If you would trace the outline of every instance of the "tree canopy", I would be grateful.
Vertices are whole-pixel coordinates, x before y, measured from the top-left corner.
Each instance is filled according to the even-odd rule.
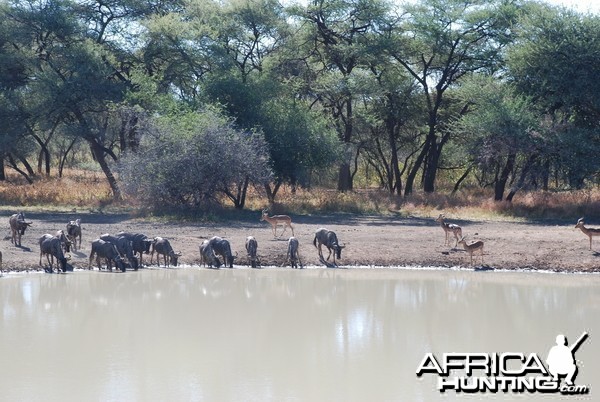
[[[352,191],[357,178],[400,196],[415,192],[458,191],[463,184],[492,188],[496,200],[511,200],[520,188],[579,188],[598,184],[600,130],[600,17],[528,0],[420,0],[399,4],[376,0],[311,0],[305,3],[282,3],[275,0],[180,0],[171,2],[128,0],[0,0],[0,180],[6,179],[5,168],[13,169],[30,182],[57,169],[60,175],[75,151],[100,167],[116,198],[138,196],[151,203],[196,205],[226,200],[243,209],[250,186],[265,192],[272,203],[282,185],[311,187],[315,182],[342,191]]]

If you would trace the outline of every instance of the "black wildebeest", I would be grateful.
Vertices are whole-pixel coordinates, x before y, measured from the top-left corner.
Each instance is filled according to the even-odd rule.
[[[71,243],[74,251],[81,249],[82,232],[81,227],[81,219],[77,219],[74,221],[69,221],[66,226],[67,231],[66,235]],[[77,243],[77,238],[79,242]]]
[[[131,241],[134,254],[136,257],[139,253],[139,265],[142,266],[144,253],[149,254],[152,246],[153,240],[148,238],[145,234],[138,233],[120,232],[115,235],[118,236],[123,236],[127,238]]]
[[[27,228],[32,225],[32,222],[26,222],[24,214],[21,212],[17,213],[10,216],[9,221],[11,232],[11,242],[16,246],[21,247],[21,238],[24,234]]]
[[[163,255],[165,268],[170,265],[177,266],[178,262],[178,257],[181,256],[181,253],[175,253],[173,249],[168,240],[161,237],[155,237],[153,243],[152,243],[150,264],[152,264],[153,258],[155,251],[157,255],[157,262],[160,267],[160,255]]]
[[[217,236],[215,236],[208,240],[209,242],[215,253],[215,254],[219,255],[223,257],[223,265],[233,269],[233,263],[236,256],[232,256],[231,247],[229,241]]]
[[[252,269],[253,268],[260,267],[260,262],[258,258],[257,253],[258,244],[256,240],[253,236],[248,236],[246,239],[245,246]]]
[[[50,266],[50,271],[53,272],[53,266],[54,258],[56,258],[57,264],[61,264],[59,269],[57,265],[57,271],[62,271],[63,273],[67,271],[67,258],[64,256],[62,244],[61,240],[57,237],[50,234],[46,234],[39,238],[40,252],[40,256],[39,265],[42,266],[42,256],[45,255]]]
[[[116,246],[117,250],[122,258],[126,259],[130,266],[137,270],[139,266],[138,261],[134,254],[131,241],[127,237],[123,236],[113,236],[109,234],[104,234],[100,236],[100,239],[111,243]]]
[[[217,269],[221,266],[221,262],[217,257],[209,241],[210,240],[204,240],[202,244],[199,246],[199,250],[201,258],[201,265],[207,266],[213,268],[213,264]]]
[[[292,268],[298,268],[298,263],[300,266],[300,268],[303,268],[299,253],[299,243],[298,239],[294,237],[290,237],[288,241],[287,260],[290,261]]]
[[[104,258],[106,261],[107,269],[112,270],[112,262],[114,262],[116,267],[120,269],[124,273],[126,270],[125,263],[121,257],[115,245],[109,242],[99,239],[92,241],[92,242],[88,268],[92,270],[92,260],[96,255],[96,262],[100,270],[101,269],[100,258]]]
[[[327,260],[328,262],[333,250],[333,265],[337,266],[336,262],[336,258],[341,258],[341,251],[345,246],[340,245],[338,241],[337,236],[333,231],[328,230],[324,228],[320,228],[322,229],[317,230],[313,241],[313,245],[318,248],[319,257],[321,262],[325,263],[327,265],[323,257],[322,248],[323,244],[329,250],[329,254]]]

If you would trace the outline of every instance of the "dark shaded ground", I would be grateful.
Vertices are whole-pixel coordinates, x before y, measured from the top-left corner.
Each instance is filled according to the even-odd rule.
[[[133,219],[126,215],[62,213],[26,213],[27,219],[34,222],[24,235],[21,248],[11,245],[8,221],[9,212],[0,212],[0,223],[5,229],[0,244],[4,270],[40,270],[38,238],[43,234],[66,228],[67,221],[81,218],[83,231],[82,251],[72,253],[71,263],[76,268],[87,268],[91,241],[104,233],[115,233],[119,231],[141,232],[150,237],[161,236],[169,239],[176,250],[182,253],[181,264],[199,264],[198,247],[202,240],[216,235],[229,239],[234,253],[239,253],[235,264],[246,265],[245,238],[250,235],[255,236],[259,245],[259,254],[263,266],[280,266],[285,263],[289,229],[281,238],[274,238],[270,224],[259,221],[260,213],[256,213],[256,220],[209,224],[176,223],[172,224],[140,219]],[[341,243],[346,244],[339,265],[344,267],[361,266],[469,266],[469,255],[463,250],[444,245],[444,232],[434,218],[405,218],[351,215],[327,216],[291,216],[295,236],[300,240],[300,254],[304,265],[320,265],[317,252],[312,243],[315,231],[323,226],[336,232]],[[593,250],[589,250],[589,239],[578,229],[573,229],[576,222],[526,223],[491,221],[461,221],[448,216],[448,222],[460,224],[469,241],[480,240],[485,241],[484,269],[527,269],[578,272],[600,272],[600,239],[596,238]],[[481,259],[477,256],[475,266],[481,268]]]

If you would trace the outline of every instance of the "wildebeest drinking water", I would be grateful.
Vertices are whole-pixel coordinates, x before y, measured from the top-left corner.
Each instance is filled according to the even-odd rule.
[[[219,255],[223,257],[223,265],[233,269],[233,263],[236,256],[232,256],[231,247],[229,241],[217,236],[215,236],[208,240],[209,242],[215,253],[215,254]]]
[[[60,264],[60,268],[57,267],[57,271],[62,271],[63,273],[67,271],[67,259],[63,252],[63,248],[61,240],[57,237],[50,234],[46,234],[39,238],[40,252],[40,256],[39,265],[42,266],[42,256],[45,255],[50,266],[50,272],[54,272],[53,267],[54,258],[56,258],[58,264]]]
[[[109,242],[99,239],[92,241],[92,242],[88,268],[92,270],[92,261],[95,255],[96,257],[96,262],[100,270],[101,268],[100,259],[102,258],[106,260],[107,269],[112,271],[112,262],[114,262],[117,268],[119,268],[122,272],[126,271],[125,263],[121,257],[115,245]]]
[[[221,267],[221,262],[217,257],[211,245],[209,240],[204,240],[202,244],[199,246],[199,250],[201,259],[201,265],[207,265],[212,269],[213,265],[217,268]]]
[[[140,267],[137,259],[134,255],[132,243],[126,236],[114,236],[107,233],[100,236],[100,239],[112,243],[116,247],[119,254],[121,258],[126,259],[130,266],[136,270]]]
[[[21,212],[17,213],[10,216],[9,221],[11,232],[11,242],[16,246],[21,247],[21,238],[24,234],[27,228],[32,225],[32,222],[25,222],[25,215]]]
[[[258,258],[257,253],[258,244],[256,239],[252,236],[248,236],[245,243],[245,247],[247,252],[249,261],[252,268],[257,268],[255,267],[260,266],[260,262]]]
[[[115,236],[122,236],[128,238],[131,242],[134,255],[139,259],[139,266],[143,266],[143,253],[149,254],[154,240],[150,239],[145,235],[141,233],[118,232]]]
[[[298,239],[294,237],[290,237],[288,241],[287,259],[290,263],[292,268],[298,268],[298,262],[301,268],[303,268],[299,253],[299,243]]]
[[[324,228],[320,228],[322,229],[317,230],[314,237],[313,244],[318,250],[320,261],[326,265],[328,264],[323,257],[322,246],[325,245],[329,251],[329,256],[328,254],[327,260],[328,262],[333,250],[333,266],[337,266],[336,261],[336,257],[341,259],[341,251],[345,246],[340,245],[338,241],[337,236],[333,231],[328,230]]]
[[[157,262],[160,267],[160,255],[163,255],[165,268],[170,265],[177,266],[178,262],[178,257],[181,256],[181,253],[175,253],[173,249],[168,240],[161,237],[155,237],[152,245],[151,254],[151,258],[150,262],[152,265],[153,256],[156,251],[157,256]]]

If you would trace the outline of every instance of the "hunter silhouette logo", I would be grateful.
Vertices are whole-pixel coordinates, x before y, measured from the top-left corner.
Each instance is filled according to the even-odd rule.
[[[585,394],[591,390],[588,385],[575,385],[574,380],[578,371],[575,358],[575,352],[589,336],[585,331],[572,345],[568,346],[567,338],[560,333],[556,338],[556,344],[549,351],[545,364],[536,353],[525,354],[512,352],[500,353],[443,353],[442,358],[438,360],[434,354],[427,352],[418,367],[416,373],[419,378],[424,374],[438,374],[437,388],[441,393],[450,390],[467,393],[488,392],[523,392],[560,393],[564,395]],[[565,384],[561,385],[561,380],[564,376]]]
[[[548,371],[551,373],[554,380],[559,381],[561,376],[566,376],[566,384],[570,386],[574,385],[573,381],[577,373],[577,367],[575,363],[574,352],[588,337],[588,333],[584,332],[576,342],[570,347],[567,346],[567,340],[565,336],[561,334],[557,335],[556,340],[556,345],[551,348],[546,361],[548,365]]]

